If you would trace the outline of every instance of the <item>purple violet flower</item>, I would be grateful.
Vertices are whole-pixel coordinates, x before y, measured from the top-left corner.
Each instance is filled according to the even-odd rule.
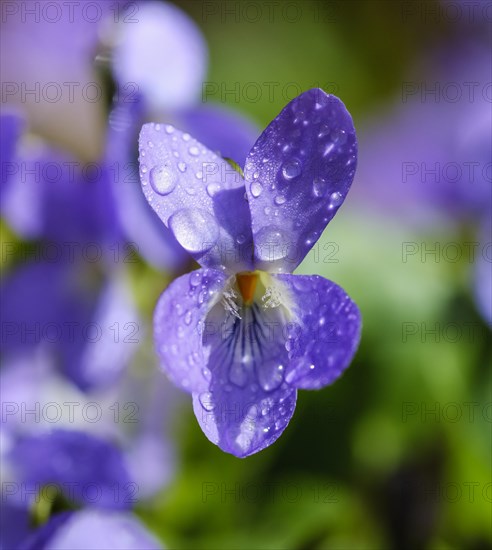
[[[358,346],[361,324],[359,309],[339,286],[319,276],[299,276],[291,274],[317,240],[346,197],[355,173],[357,146],[352,118],[340,100],[318,89],[311,89],[291,101],[263,132],[247,157],[243,174],[191,137],[169,125],[145,124],[140,135],[140,175],[145,196],[161,219],[180,243],[202,267],[175,280],[163,294],[157,305],[154,320],[156,345],[163,369],[176,385],[192,394],[195,414],[206,436],[223,450],[239,457],[251,455],[270,445],[281,435],[293,414],[298,389],[318,389],[332,383],[350,363]]]

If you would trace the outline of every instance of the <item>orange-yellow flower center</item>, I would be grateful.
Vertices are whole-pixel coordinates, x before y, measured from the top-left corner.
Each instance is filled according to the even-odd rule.
[[[253,302],[258,280],[258,272],[243,272],[237,274],[236,277],[237,285],[243,299],[244,304],[248,305]]]

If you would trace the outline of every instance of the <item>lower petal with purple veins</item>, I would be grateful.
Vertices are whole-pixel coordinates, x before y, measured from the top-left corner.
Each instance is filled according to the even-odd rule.
[[[272,300],[270,295],[264,300],[252,301],[256,289],[249,279],[259,278],[257,274],[247,274],[247,283],[229,286],[223,294],[223,299],[214,306],[205,319],[206,327],[202,342],[208,361],[209,382],[206,391],[194,392],[193,397],[195,414],[206,436],[223,450],[236,456],[243,457],[253,454],[272,444],[286,428],[294,412],[297,391],[285,382],[285,373],[288,362],[288,353],[286,347],[286,329],[288,313],[282,305]],[[264,287],[258,294],[266,296]]]

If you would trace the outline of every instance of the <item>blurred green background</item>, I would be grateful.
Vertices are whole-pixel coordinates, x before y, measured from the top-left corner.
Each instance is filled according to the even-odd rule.
[[[343,286],[361,308],[364,323],[362,341],[355,360],[343,377],[330,387],[318,392],[300,392],[296,414],[277,444],[245,460],[235,459],[206,442],[186,399],[175,429],[183,459],[177,477],[151,510],[141,510],[141,517],[173,548],[287,548],[307,550],[345,548],[487,548],[492,543],[491,424],[490,332],[478,314],[469,291],[471,265],[465,260],[455,263],[417,257],[402,261],[402,243],[449,241],[446,229],[432,233],[405,226],[352,203],[350,197],[318,243],[318,255],[311,252],[296,272],[321,274]],[[399,99],[403,80],[436,47],[453,42],[461,21],[449,21],[438,2],[347,1],[325,2],[177,2],[203,29],[210,48],[210,69],[202,100],[225,104],[252,118],[262,129],[296,93],[318,85],[342,98],[359,129],[373,110]],[[451,329],[456,323],[463,333],[457,338]],[[365,184],[357,176],[353,189]]]

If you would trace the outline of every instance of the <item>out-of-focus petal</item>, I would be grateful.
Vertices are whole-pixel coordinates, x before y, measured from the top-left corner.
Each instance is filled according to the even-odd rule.
[[[81,331],[90,319],[95,307],[97,295],[90,287],[87,280],[83,286],[77,279],[77,272],[72,264],[59,262],[31,262],[17,268],[5,277],[0,287],[0,304],[3,330],[2,347],[3,353],[8,354],[29,350],[41,345],[53,351],[82,340]],[[76,354],[68,354],[67,359],[74,359]]]
[[[219,294],[223,289],[227,278],[223,272],[211,269],[201,269],[182,276],[174,281],[164,292],[159,300],[154,315],[154,333],[157,352],[160,358],[161,366],[173,383],[188,392],[198,392],[206,389],[207,381],[204,371],[207,362],[202,347],[202,336],[206,327],[204,323],[206,314],[214,301],[218,300]]]
[[[110,13],[110,4],[115,8],[116,2],[82,2],[70,5],[61,0],[50,2],[48,9],[41,3],[31,7],[14,2],[6,7],[2,13],[2,32],[0,38],[0,65],[2,69],[2,82],[7,86],[5,98],[8,103],[22,106],[33,129],[38,133],[65,145],[68,149],[85,158],[97,158],[101,143],[102,121],[105,107],[102,86],[94,70],[94,65],[101,22]]]
[[[125,466],[122,455],[118,449],[104,440],[83,432],[57,429],[51,432],[21,438],[8,455],[16,481],[30,488],[29,497],[33,503],[37,493],[43,486],[52,484],[57,493],[60,492],[73,504],[116,509],[130,509],[138,500],[138,488],[132,481]],[[53,498],[53,495],[41,492],[38,498]],[[18,498],[26,498],[26,493]]]
[[[290,339],[288,343],[289,353],[289,360],[284,379],[292,386],[301,389],[318,389],[331,383],[348,367],[358,347],[361,330],[361,318],[358,308],[341,287],[317,275],[308,276],[281,274],[275,277],[284,284],[291,296],[294,316]]]
[[[84,271],[79,262],[60,261],[52,263],[44,262],[31,262],[11,272],[0,285],[2,324],[2,351],[10,356],[43,347],[60,366],[62,371],[83,391],[98,387],[107,387],[119,377],[142,338],[139,320],[128,289],[123,281],[118,278],[100,280],[98,273],[90,269]]]
[[[86,325],[84,342],[75,353],[67,358],[64,370],[71,379],[82,389],[109,387],[119,378],[144,337],[144,331],[129,290],[125,282],[116,275],[107,280],[99,293],[96,309],[90,320]]]
[[[243,168],[247,156],[259,134],[259,130],[250,120],[236,112],[216,104],[214,105],[206,104],[179,114],[179,127],[186,131],[221,157],[231,159]]]
[[[24,506],[17,506],[6,501],[5,495],[9,489],[8,482],[4,481],[3,498],[0,514],[0,549],[7,550],[19,548],[21,542],[25,540],[29,533],[30,525],[29,510]],[[11,490],[17,487],[12,484]]]
[[[351,116],[341,101],[319,89],[312,89],[302,94],[290,102],[262,133],[247,158],[244,171],[252,221],[256,264],[258,268],[273,271],[292,272],[319,238],[326,225],[334,216],[347,195],[355,173],[357,150],[356,136]]]
[[[16,168],[13,162],[17,143],[23,129],[24,121],[20,114],[13,110],[0,113],[0,197],[3,195],[3,191],[12,172]]]
[[[113,52],[113,68],[115,77],[121,88],[133,84],[152,108],[171,110],[187,107],[195,102],[199,96],[206,71],[207,61],[207,52],[204,39],[195,23],[182,11],[171,3],[148,2],[138,4],[132,22],[123,20],[119,27]],[[135,6],[130,6],[131,11],[135,11]]]
[[[245,457],[260,451],[273,443],[286,428],[294,412],[296,400],[296,390],[286,383],[284,375],[288,359],[286,347],[286,323],[281,308],[265,308],[256,304],[240,309],[240,318],[227,312],[222,304],[217,304],[207,317],[203,343],[208,357],[208,378],[207,391],[195,392],[193,398],[195,414],[206,436],[223,450],[239,457]]]
[[[189,259],[189,255],[179,244],[170,230],[163,226],[159,218],[142,194],[138,172],[138,135],[143,117],[143,107],[141,98],[135,98],[135,102],[119,102],[110,113],[105,158],[111,174],[112,197],[120,225],[126,237],[138,251],[140,255],[157,268],[175,270],[181,268]]]
[[[244,181],[240,174],[224,160],[213,153],[195,139],[169,125],[144,124],[139,138],[140,156],[140,173],[143,190],[147,199],[166,226],[170,228],[179,243],[204,267],[215,267],[226,266],[235,271],[251,269],[251,227],[250,214],[244,192]]]
[[[64,153],[40,143],[23,148],[12,165],[15,172],[11,176],[2,209],[4,215],[8,222],[19,235],[27,239],[45,239],[62,243],[71,243],[80,247],[94,242],[102,246],[107,245],[105,253],[111,244],[115,244],[118,234],[111,194],[109,171],[105,165],[97,164],[82,164]]]
[[[126,512],[118,512],[106,510],[85,509],[71,513],[66,513],[54,517],[45,525],[32,535],[30,539],[22,546],[22,550],[153,550],[159,550],[163,548],[159,542],[142,524],[135,516]]]

